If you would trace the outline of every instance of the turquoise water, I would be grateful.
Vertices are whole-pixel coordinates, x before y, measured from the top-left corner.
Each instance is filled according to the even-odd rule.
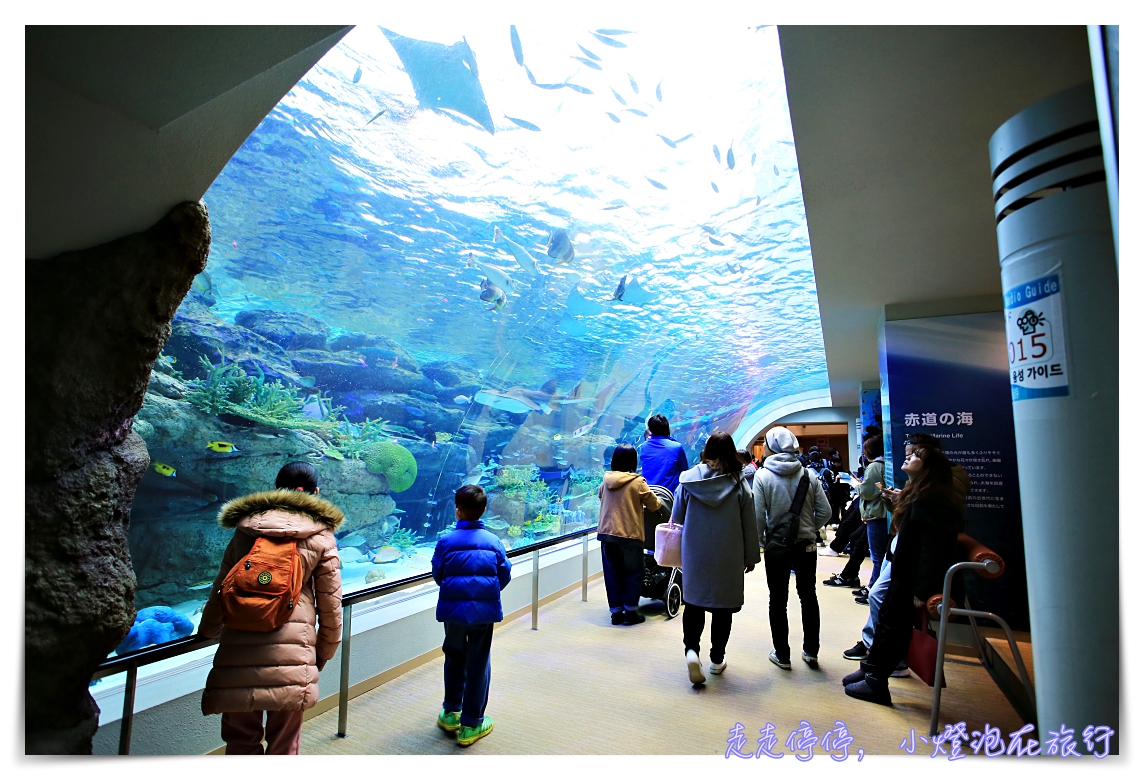
[[[595,492],[614,443],[640,441],[648,415],[665,412],[693,462],[713,429],[733,430],[751,411],[790,395],[828,387],[808,235],[775,28],[729,17],[686,24],[661,21],[601,35],[596,22],[419,18],[411,10],[385,27],[356,27],[295,86],[244,143],[205,195],[214,234],[208,266],[181,307],[136,426],[156,463],[140,485],[130,531],[141,606],[172,605],[195,620],[230,534],[213,525],[222,501],[272,485],[275,472],[288,460],[309,459],[321,471],[323,493],[348,513],[341,540],[346,591],[426,569],[432,545],[453,520],[452,494],[464,481],[482,484],[490,494],[489,523],[509,547],[594,524],[598,507]],[[523,66],[515,58],[510,22],[515,22]]]

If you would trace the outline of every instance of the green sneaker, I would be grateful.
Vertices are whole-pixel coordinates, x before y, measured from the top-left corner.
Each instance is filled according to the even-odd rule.
[[[461,712],[448,712],[442,709],[437,719],[437,726],[447,732],[456,732],[461,729],[460,716]]]
[[[486,715],[478,727],[472,727],[461,725],[457,738],[457,744],[461,746],[467,746],[490,733],[494,727],[494,721]]]

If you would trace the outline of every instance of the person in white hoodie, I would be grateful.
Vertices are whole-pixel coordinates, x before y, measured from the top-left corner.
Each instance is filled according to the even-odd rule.
[[[705,682],[699,659],[700,641],[707,611],[712,614],[711,627],[710,673],[722,674],[726,667],[725,650],[729,638],[733,613],[740,611],[744,602],[744,574],[753,570],[761,558],[750,485],[744,477],[732,437],[727,432],[717,431],[706,441],[699,465],[682,473],[675,493],[672,516],[675,523],[683,525],[681,550],[685,605],[682,618],[686,661],[690,680],[695,685]]]
[[[771,662],[786,670],[791,669],[787,609],[790,575],[794,571],[796,589],[801,605],[804,636],[802,658],[810,667],[817,667],[820,644],[820,613],[815,588],[817,557],[816,543],[818,531],[830,520],[831,507],[820,482],[798,459],[798,439],[786,428],[777,425],[766,433],[765,442],[767,456],[753,481],[754,508],[759,528],[759,536],[765,539],[766,550],[763,556],[769,591],[769,619],[774,650],[769,655]],[[801,482],[805,477],[807,485],[793,538],[785,546],[776,530],[790,511]]]

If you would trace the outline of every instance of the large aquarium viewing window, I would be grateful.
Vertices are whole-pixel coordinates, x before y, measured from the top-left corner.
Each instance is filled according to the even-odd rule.
[[[717,428],[732,432],[752,413],[783,398],[828,388],[809,241],[776,30],[747,11],[701,20],[661,18],[621,29],[566,7],[549,19],[539,5],[531,17],[510,19],[494,11],[462,21],[408,8],[384,24],[354,28],[290,91],[244,143],[205,195],[213,234],[208,265],[182,303],[135,425],[153,459],[136,495],[129,534],[141,614],[120,652],[192,633],[230,536],[215,520],[224,501],[272,486],[282,464],[304,459],[319,468],[322,493],[348,516],[338,533],[345,592],[427,570],[436,539],[454,524],[453,493],[462,484],[481,484],[490,496],[485,523],[510,548],[596,524],[599,485],[615,444],[642,442],[647,417],[662,412],[694,464],[706,438]]]

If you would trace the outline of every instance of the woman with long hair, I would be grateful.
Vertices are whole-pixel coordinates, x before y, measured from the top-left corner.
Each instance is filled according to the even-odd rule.
[[[685,652],[690,682],[696,685],[706,682],[699,659],[700,641],[707,612],[712,614],[710,665],[711,674],[722,674],[726,667],[725,652],[730,633],[733,613],[740,611],[744,602],[744,574],[753,570],[761,558],[751,489],[742,475],[742,466],[732,437],[724,431],[715,431],[705,444],[699,464],[681,474],[673,506],[673,521],[683,525],[682,552],[684,595],[683,625]]]
[[[898,537],[891,559],[890,581],[880,607],[877,623],[867,657],[858,670],[844,678],[845,692],[849,696],[889,706],[892,702],[887,681],[908,650],[917,611],[931,595],[942,591],[946,570],[957,560],[957,534],[962,525],[962,502],[955,484],[953,466],[940,448],[911,443],[902,467],[910,479],[895,500],[890,532]]]

